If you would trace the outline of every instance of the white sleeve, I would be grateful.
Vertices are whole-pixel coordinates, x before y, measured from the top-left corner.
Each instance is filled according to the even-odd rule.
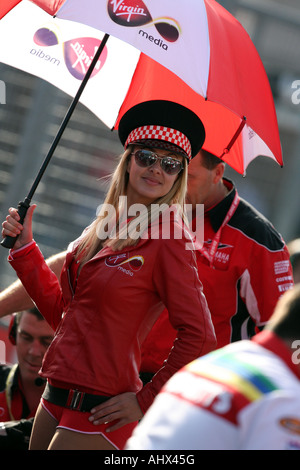
[[[300,389],[298,385],[294,391],[290,391],[276,390],[265,396],[265,398],[252,403],[252,405],[241,412],[239,417],[240,423],[240,436],[243,446],[243,450],[300,450]]]
[[[153,403],[139,424],[135,429],[130,439],[128,440],[126,450],[226,450],[235,450],[238,443],[238,430],[236,426],[229,422],[220,418],[212,413],[199,407],[180,397],[161,392],[155,399]]]

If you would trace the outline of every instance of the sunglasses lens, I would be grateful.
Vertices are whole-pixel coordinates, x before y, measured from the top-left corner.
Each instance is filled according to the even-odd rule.
[[[139,150],[135,152],[135,159],[137,164],[142,167],[148,167],[153,165],[157,161],[157,157],[156,156],[153,152],[145,150]]]
[[[166,174],[173,175],[178,174],[182,168],[182,164],[180,161],[168,156],[162,158],[157,156],[155,153],[147,150],[139,150],[135,152],[135,159],[137,164],[142,167],[149,167],[155,164],[158,158],[159,158],[161,167]]]
[[[167,174],[172,175],[178,174],[181,170],[182,169],[182,165],[180,161],[172,158],[173,157],[166,157],[161,160],[161,166],[162,168]]]

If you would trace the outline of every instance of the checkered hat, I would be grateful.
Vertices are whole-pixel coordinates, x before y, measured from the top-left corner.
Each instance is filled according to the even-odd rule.
[[[185,156],[190,160],[192,158],[191,149],[191,145],[189,139],[181,132],[171,128],[162,126],[154,125],[149,125],[147,126],[142,126],[133,130],[129,135],[125,143],[124,148],[126,149],[130,144],[134,143],[138,143],[142,141],[144,145],[148,142],[148,146],[154,146],[166,149],[175,150],[174,146],[178,147],[177,152],[181,153]],[[152,143],[153,140],[158,141],[163,141],[156,143]]]
[[[162,100],[142,102],[126,112],[120,121],[119,126],[119,137],[125,149],[131,144],[136,143],[152,147],[172,150],[185,156],[189,161],[196,155],[203,145],[205,137],[205,132],[204,127],[199,117],[194,113],[188,109],[176,103]]]

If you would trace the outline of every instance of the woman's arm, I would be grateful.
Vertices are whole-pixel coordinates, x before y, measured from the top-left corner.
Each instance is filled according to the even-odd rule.
[[[64,301],[60,285],[56,275],[48,266],[45,261],[42,254],[33,239],[32,226],[32,217],[36,206],[34,205],[29,207],[23,225],[19,224],[20,216],[15,208],[10,208],[9,213],[2,225],[2,235],[4,239],[7,235],[17,237],[13,250],[10,250],[8,260],[16,272],[25,289],[49,324],[55,330],[59,324],[64,308]]]
[[[20,280],[17,280],[1,292],[0,293],[0,318],[23,310],[26,310],[34,306],[34,304]],[[58,279],[60,275],[63,264],[65,258],[66,252],[62,252],[52,256],[45,261],[50,268],[56,275]]]

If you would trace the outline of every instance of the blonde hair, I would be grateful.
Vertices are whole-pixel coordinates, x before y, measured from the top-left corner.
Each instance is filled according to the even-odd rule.
[[[147,209],[142,217],[139,217],[140,237],[134,239],[130,235],[130,225],[136,218],[132,219],[119,227],[119,222],[121,218],[120,204],[121,196],[126,196],[129,175],[127,169],[132,151],[132,145],[120,156],[119,162],[111,178],[110,186],[104,202],[98,215],[81,239],[78,244],[76,256],[80,261],[83,264],[93,257],[102,247],[109,246],[113,251],[118,251],[138,243],[144,231],[148,228],[150,219],[150,210],[151,212],[151,222],[160,214],[158,207],[164,205],[169,207],[176,204],[178,212],[185,222],[184,207],[187,185],[187,162],[185,158],[183,160],[183,169],[179,174],[170,191],[165,195],[153,202],[155,210],[151,210],[151,204]],[[105,233],[105,227],[109,227],[110,224],[107,208],[111,206],[114,208],[116,217],[116,225],[114,233],[115,237],[99,237],[99,233]],[[124,233],[127,234],[124,238]]]

